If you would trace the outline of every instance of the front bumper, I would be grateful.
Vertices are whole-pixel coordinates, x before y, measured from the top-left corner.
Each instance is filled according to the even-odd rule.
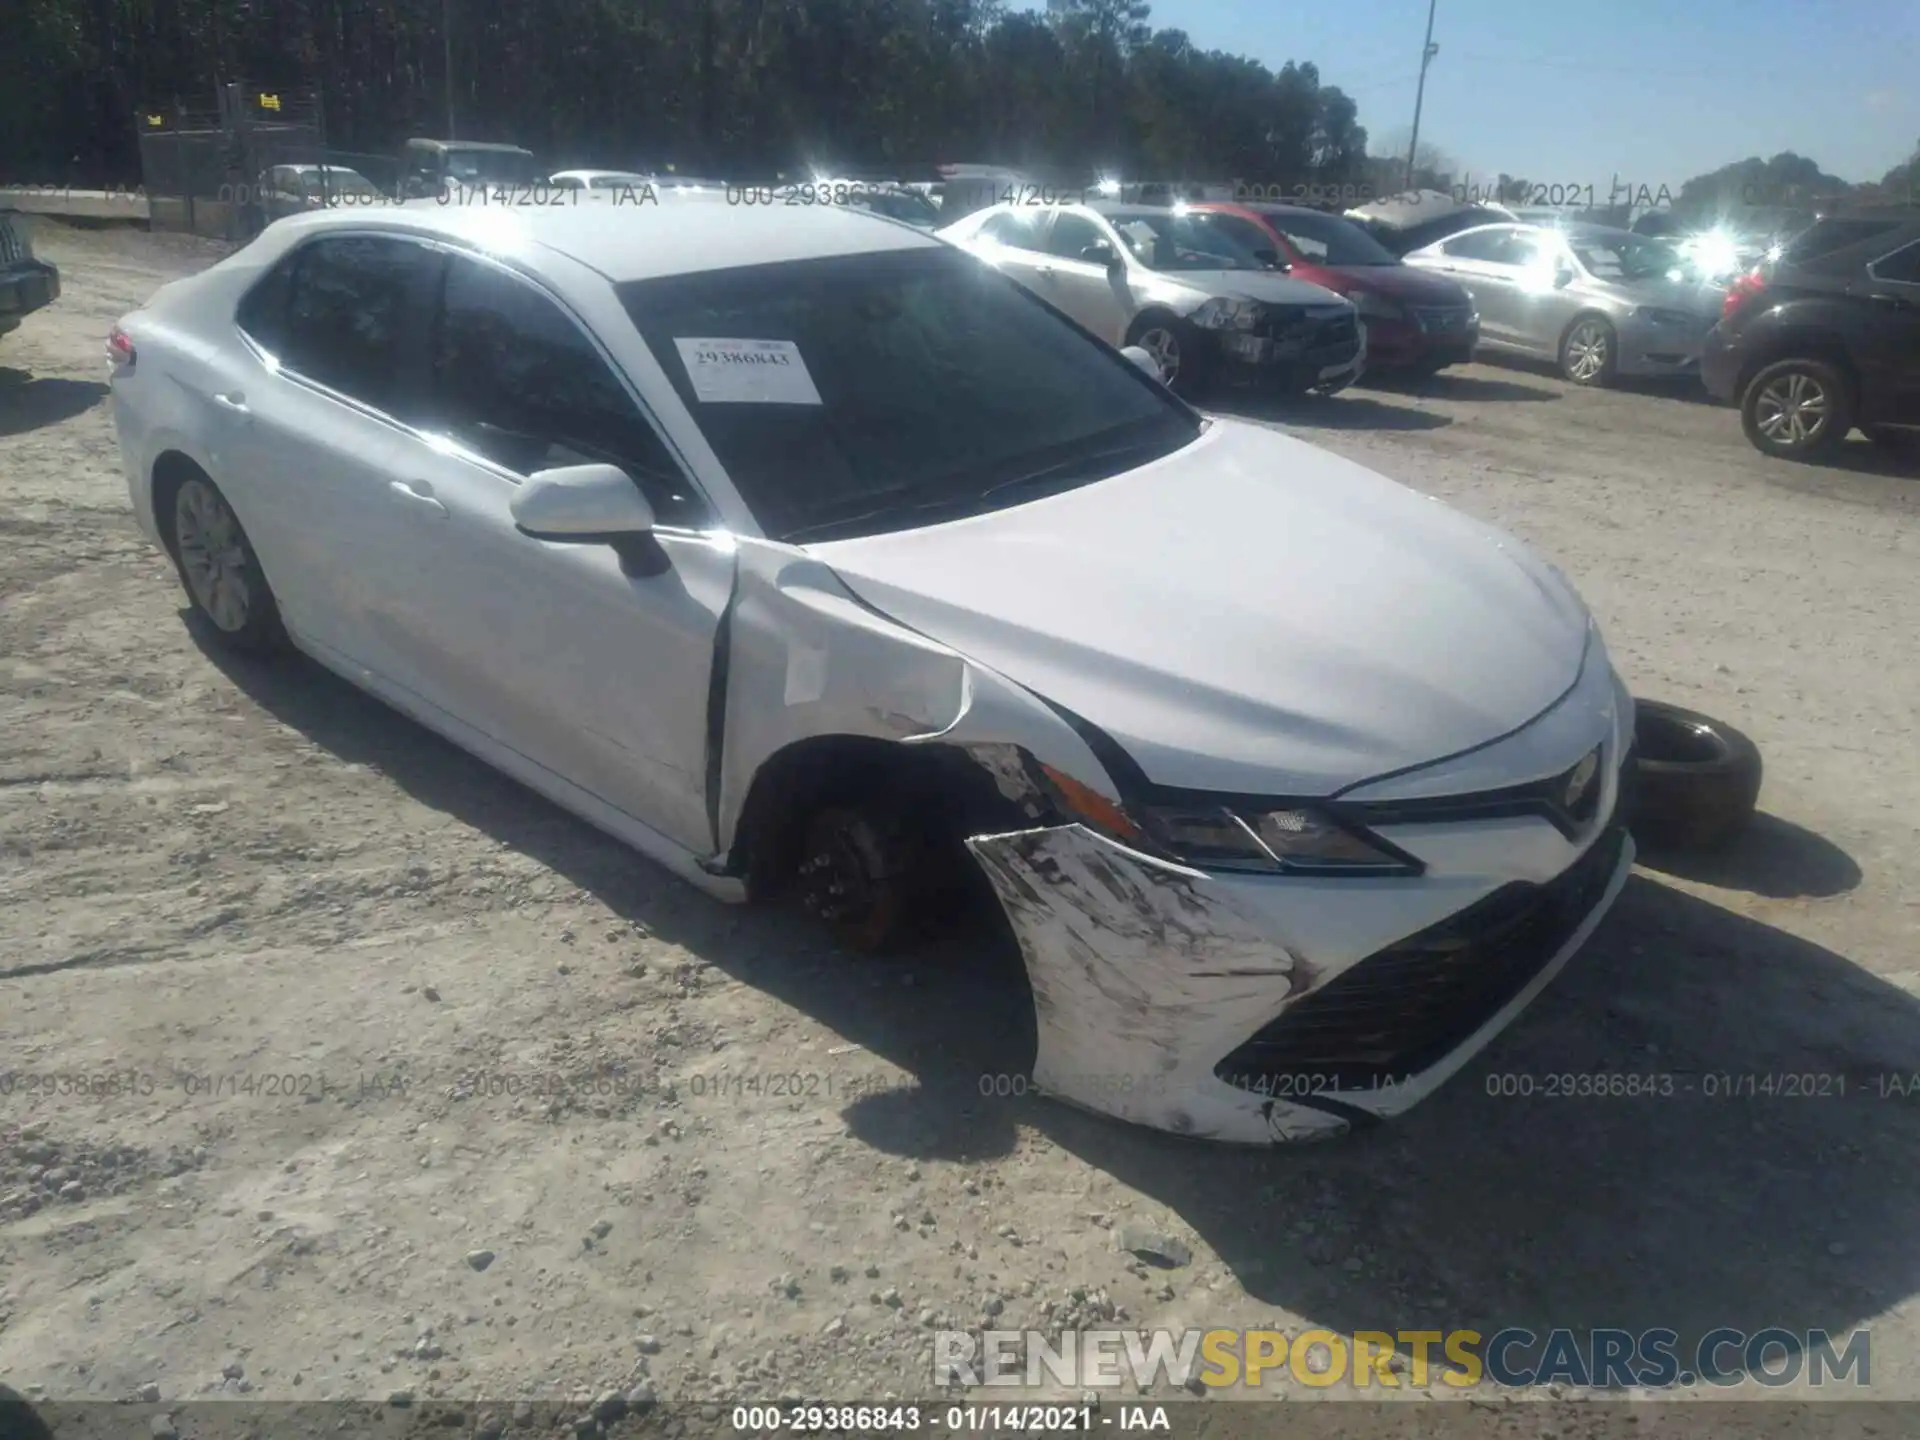
[[[973,837],[968,846],[989,878],[1019,940],[1033,991],[1038,1041],[1033,1080],[1042,1092],[1125,1120],[1200,1138],[1260,1144],[1328,1137],[1403,1112],[1445,1082],[1543,990],[1597,926],[1628,878],[1635,850],[1620,826],[1621,784],[1632,735],[1631,705],[1607,666],[1604,675],[1578,685],[1560,706],[1497,748],[1524,755],[1550,736],[1555,765],[1574,762],[1594,744],[1594,718],[1602,723],[1602,791],[1582,829],[1570,836],[1538,815],[1461,816],[1446,802],[1414,796],[1405,821],[1377,831],[1427,864],[1417,879],[1329,879],[1203,871],[1148,856],[1077,824]]]
[[[1469,313],[1468,318],[1458,319],[1449,314],[1429,325],[1410,319],[1395,320],[1363,318],[1370,367],[1374,371],[1432,367],[1469,362],[1478,343],[1479,315]]]
[[[1702,344],[1699,360],[1699,374],[1705,388],[1714,399],[1724,404],[1737,403],[1740,354],[1736,344],[1717,327],[1709,332]]]
[[[1334,394],[1356,380],[1367,365],[1368,353],[1364,328],[1354,325],[1351,335],[1330,343],[1306,346],[1238,330],[1219,332],[1219,354],[1226,366],[1246,379],[1290,393],[1312,389]]]
[[[1615,371],[1622,376],[1644,378],[1698,374],[1706,330],[1636,321],[1624,323],[1619,327],[1620,352]]]
[[[49,304],[60,296],[61,290],[58,270],[51,263],[35,260],[19,262],[0,273],[0,325],[10,328],[26,315]]]

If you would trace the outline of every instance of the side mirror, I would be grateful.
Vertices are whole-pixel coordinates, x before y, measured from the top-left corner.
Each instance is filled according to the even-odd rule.
[[[608,543],[650,534],[655,522],[653,509],[632,478],[617,466],[596,463],[545,469],[532,474],[514,495],[509,508],[516,527],[524,534],[540,540],[577,543]]]
[[[1143,347],[1135,345],[1123,347],[1120,354],[1134,364],[1150,377],[1157,381],[1164,381],[1164,375],[1159,363],[1152,353]]]
[[[1290,270],[1290,263],[1282,258],[1277,250],[1270,248],[1260,248],[1253,251],[1254,258],[1275,269],[1282,271]]]
[[[1569,267],[1563,264],[1556,268],[1553,277],[1553,284],[1555,289],[1563,289],[1570,285],[1575,279],[1574,271]]]
[[[1111,244],[1105,241],[1100,241],[1082,248],[1079,258],[1084,262],[1101,265],[1111,269],[1116,263],[1118,258]]]

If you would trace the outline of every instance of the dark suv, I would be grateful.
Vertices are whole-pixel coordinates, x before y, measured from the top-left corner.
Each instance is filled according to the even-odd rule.
[[[1720,401],[1737,404],[1750,442],[1764,453],[1805,460],[1833,449],[1856,427],[1879,444],[1904,445],[1920,439],[1920,207],[1855,210],[1824,217],[1785,245],[1779,255],[1734,283],[1725,298],[1721,318],[1704,342],[1699,371],[1708,390]]]

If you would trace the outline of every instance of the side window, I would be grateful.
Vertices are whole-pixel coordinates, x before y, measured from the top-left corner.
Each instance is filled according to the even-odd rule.
[[[1047,237],[1045,247],[1048,252],[1056,256],[1081,261],[1085,249],[1092,246],[1112,243],[1097,225],[1083,216],[1064,212],[1056,216]]]
[[[618,465],[637,480],[662,522],[683,525],[703,522],[706,513],[668,450],[581,328],[549,297],[501,269],[457,255],[449,261],[441,311],[433,340],[434,410],[450,437],[497,464],[522,476],[551,467],[600,462]]]
[[[1443,252],[1451,257],[1505,264],[1517,263],[1513,232],[1507,229],[1491,229],[1466,232],[1444,243]]]
[[[1872,276],[1877,280],[1920,285],[1920,241],[1916,241],[1874,262],[1871,267]]]
[[[270,354],[279,357],[284,346],[287,310],[292,273],[299,256],[298,251],[283,258],[254,285],[241,300],[236,312],[236,323],[243,332]]]
[[[977,232],[978,237],[989,239],[1008,246],[1031,250],[1037,247],[1035,216],[1016,210],[1004,210],[990,217],[982,224]]]
[[[439,253],[409,240],[372,236],[345,236],[316,240],[292,255],[282,339],[276,353],[285,368],[386,412],[404,416],[412,409],[404,380],[404,359],[416,307],[440,261]]]

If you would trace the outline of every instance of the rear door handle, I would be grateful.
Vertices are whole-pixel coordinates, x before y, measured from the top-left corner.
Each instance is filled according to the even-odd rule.
[[[449,514],[446,507],[434,497],[426,481],[410,481],[394,480],[389,483],[390,493],[424,510],[429,510],[444,518]]]
[[[245,420],[250,418],[251,412],[246,402],[244,393],[238,390],[226,393],[215,392],[211,397],[216,406],[237,419]]]
[[[1055,275],[1055,267],[1049,264],[1043,264],[1035,267],[1036,274],[1042,277],[1051,278]]]

